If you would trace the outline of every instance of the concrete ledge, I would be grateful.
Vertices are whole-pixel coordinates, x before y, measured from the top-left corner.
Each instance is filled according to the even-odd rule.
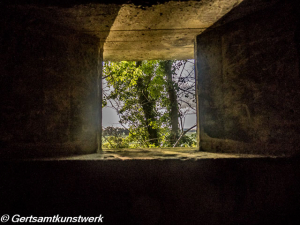
[[[11,144],[4,146],[0,149],[0,157],[3,159],[24,159],[33,158],[54,157],[58,157],[75,155],[96,153],[97,149],[97,143],[83,142],[72,142],[67,143],[55,144],[51,143],[47,144],[42,143],[30,144]]]
[[[203,151],[219,153],[245,154],[254,154],[268,156],[293,156],[298,154],[299,150],[299,146],[292,143],[277,143],[273,144],[261,142],[257,143],[248,143],[237,141],[227,139],[223,139],[211,138],[207,137],[201,141],[201,150]]]
[[[172,148],[155,148],[125,149],[105,149],[100,153],[95,153],[94,148],[90,148],[90,152],[86,150],[84,151],[77,146],[72,145],[67,147],[61,148],[58,146],[50,148],[50,146],[45,147],[40,149],[41,150],[35,149],[33,150],[20,148],[19,151],[14,150],[13,154],[2,154],[2,160],[23,161],[23,160],[30,161],[47,161],[78,160],[120,160],[124,161],[131,160],[176,160],[183,161],[190,160],[195,161],[205,159],[230,158],[255,158],[270,157],[268,156],[249,154],[227,153],[219,153],[207,152],[199,151],[198,148],[184,148],[180,147]]]

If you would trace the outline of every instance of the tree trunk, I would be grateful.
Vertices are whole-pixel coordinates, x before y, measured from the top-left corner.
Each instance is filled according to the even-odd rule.
[[[145,116],[145,122],[147,129],[149,137],[149,143],[154,145],[157,146],[159,145],[158,140],[158,129],[151,126],[151,121],[156,121],[154,108],[155,106],[155,102],[149,98],[149,94],[146,87],[147,86],[145,82],[148,80],[140,78],[137,81],[138,93],[139,103],[141,104],[143,112]],[[142,61],[137,61],[136,64],[137,68],[141,65]]]
[[[171,128],[170,143],[173,147],[174,142],[175,143],[179,136],[179,129],[178,114],[179,116],[178,107],[177,96],[176,92],[172,78],[172,61],[168,60],[163,62],[164,69],[167,80],[168,85],[167,86],[167,91],[169,96],[170,104],[170,109],[169,113],[171,122]]]

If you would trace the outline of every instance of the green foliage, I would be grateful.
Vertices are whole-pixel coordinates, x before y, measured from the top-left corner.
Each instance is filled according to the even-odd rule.
[[[166,87],[167,83],[158,61],[154,60],[150,61],[143,61],[139,67],[137,67],[136,62],[130,62],[126,61],[105,63],[104,69],[104,73],[107,77],[106,79],[108,87],[112,87],[112,91],[105,99],[113,100],[118,103],[118,112],[120,116],[120,123],[129,126],[130,133],[129,136],[130,140],[138,142],[144,147],[150,147],[152,143],[149,140],[149,127],[153,130],[158,130],[158,143],[161,143],[164,138],[164,134],[162,131],[168,127],[168,120],[169,120],[166,109],[167,99]],[[150,116],[145,115],[145,111],[149,112]]]
[[[127,137],[123,137],[129,134],[129,130],[124,128],[114,127],[107,127],[102,129],[103,143],[103,148],[129,148],[129,140]]]
[[[152,61],[143,61],[139,63],[133,61],[111,62],[104,63],[104,75],[106,78],[107,86],[111,92],[104,94],[102,107],[106,106],[109,100],[116,109],[120,119],[120,123],[128,127],[129,135],[125,138],[112,133],[106,140],[104,147],[115,148],[126,148],[130,147],[134,148],[141,147],[170,147],[170,137],[171,133],[170,126],[170,110],[172,104],[178,104],[178,102],[170,102],[168,94],[168,90],[171,84],[178,93],[179,89],[178,83],[166,79],[164,65],[167,61],[150,60]],[[179,146],[191,146],[195,143],[192,138],[186,136],[180,141]],[[177,61],[173,64],[172,73],[174,76],[176,69],[181,66],[182,61]],[[158,132],[157,136],[153,136],[153,132]],[[154,138],[158,140],[152,140]]]
[[[105,137],[104,139],[103,148],[109,148],[113,149],[124,148],[129,148],[129,142],[127,138],[112,136],[108,136],[110,137]]]
[[[189,135],[184,135],[180,140],[178,144],[179,147],[196,147],[197,144],[196,139],[196,133]]]

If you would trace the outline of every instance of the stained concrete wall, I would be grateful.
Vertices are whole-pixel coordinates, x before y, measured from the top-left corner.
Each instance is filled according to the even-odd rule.
[[[55,154],[89,153],[97,151],[97,139],[96,135],[99,122],[99,110],[100,100],[97,92],[99,40],[90,36],[81,34],[44,20],[38,12],[29,7],[3,6],[1,9],[0,30],[0,72],[1,76],[0,85],[1,111],[0,134],[1,154],[29,154],[33,156]]]
[[[197,82],[198,117],[199,123],[200,143],[202,150],[213,151],[254,152],[265,154],[299,154],[298,139],[299,141],[300,121],[299,113],[300,107],[300,94],[299,87],[300,83],[299,70],[299,13],[297,1],[276,1],[264,8],[257,10],[253,7],[248,7],[256,1],[245,1],[236,8],[211,28],[196,38]]]

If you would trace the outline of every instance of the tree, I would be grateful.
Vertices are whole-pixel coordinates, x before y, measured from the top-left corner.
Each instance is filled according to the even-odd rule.
[[[163,102],[158,99],[166,98],[164,88],[165,81],[162,74],[157,71],[158,65],[158,61],[130,62],[124,61],[122,62],[114,62],[106,63],[104,67],[104,72],[106,75],[107,86],[113,88],[109,94],[104,93],[105,101],[109,100],[118,113],[120,118],[120,123],[129,126],[130,136],[133,140],[139,141],[141,145],[147,147],[154,146],[158,146],[161,141],[164,137],[163,132],[163,127],[166,127],[166,121],[163,120],[168,117],[163,115],[166,113],[157,109],[163,107]]]
[[[171,146],[175,143],[178,138],[179,134],[179,130],[178,115],[179,117],[178,106],[177,95],[175,87],[175,83],[173,82],[172,77],[175,72],[175,68],[172,68],[173,61],[169,60],[165,61],[160,61],[159,63],[162,68],[167,81],[166,86],[167,91],[169,99],[169,108],[168,106],[169,115],[170,119],[171,131],[169,139]]]
[[[155,105],[157,100],[152,94],[151,96],[151,88],[148,87],[151,83],[151,79],[155,76],[154,72],[153,67],[150,67],[150,70],[147,71],[147,73],[143,73],[144,76],[142,76],[138,77],[136,85],[137,89],[138,101],[142,108],[143,113],[145,118],[144,117],[144,122],[146,126],[150,143],[156,145],[154,146],[159,146],[158,137],[159,133],[158,128],[157,126],[153,126],[152,124],[157,122]],[[138,68],[142,66],[142,62],[138,61],[137,63],[136,61],[136,67]],[[149,69],[149,67],[146,68]]]
[[[196,114],[196,110],[195,87],[194,63],[193,60],[182,60],[180,61],[176,61],[175,65],[176,71],[173,75],[174,75],[174,79],[173,79],[177,86],[177,96],[179,108],[179,117],[180,121],[181,133],[185,132],[183,131],[184,126],[185,118],[188,115],[192,114]]]

